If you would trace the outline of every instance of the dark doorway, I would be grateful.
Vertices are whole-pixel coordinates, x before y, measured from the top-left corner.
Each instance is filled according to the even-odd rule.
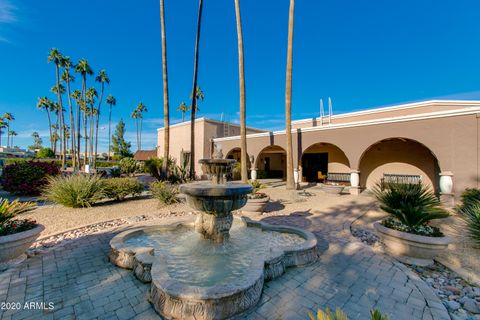
[[[303,175],[307,182],[319,182],[318,176],[320,171],[322,175],[326,175],[328,172],[328,153],[307,153],[303,155],[302,160],[302,167]]]
[[[270,159],[271,158],[267,157],[265,159],[265,171],[268,172],[270,171]]]

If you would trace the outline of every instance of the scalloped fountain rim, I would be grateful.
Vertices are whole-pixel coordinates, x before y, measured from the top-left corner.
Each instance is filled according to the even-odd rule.
[[[244,278],[243,285],[224,285],[201,287],[182,283],[169,276],[167,269],[167,264],[163,263],[165,256],[154,256],[154,249],[150,247],[137,247],[125,245],[124,241],[144,233],[150,233],[174,230],[183,226],[194,228],[194,222],[181,222],[168,225],[161,225],[143,224],[118,234],[110,241],[111,251],[110,258],[111,262],[120,267],[133,270],[137,278],[144,282],[152,282],[152,302],[157,310],[163,315],[169,317],[173,309],[179,309],[178,303],[180,299],[190,303],[199,304],[205,309],[205,301],[210,301],[212,308],[219,308],[218,301],[229,300],[230,307],[221,309],[227,309],[229,314],[224,317],[228,317],[244,311],[256,305],[260,297],[264,282],[277,278],[284,273],[287,267],[306,265],[315,261],[318,257],[317,248],[317,239],[312,233],[299,228],[281,225],[273,225],[262,222],[253,221],[246,217],[235,217],[235,219],[241,219],[246,226],[259,228],[263,231],[271,231],[295,234],[305,239],[301,244],[285,247],[280,250],[273,251],[260,262],[260,258],[254,263],[258,267]],[[165,296],[172,298],[177,305],[173,307],[169,306],[170,312],[162,312],[167,300]],[[253,299],[249,299],[251,303],[245,303],[245,295],[254,295]],[[241,305],[240,310],[230,310],[231,306]],[[240,299],[244,302],[232,301],[233,297]],[[212,314],[212,310],[201,312],[205,314]],[[153,299],[155,295],[161,295],[158,300]],[[202,317],[207,320],[210,317]]]

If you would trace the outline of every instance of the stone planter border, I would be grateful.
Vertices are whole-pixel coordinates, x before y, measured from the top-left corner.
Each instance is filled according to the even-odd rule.
[[[42,224],[37,224],[34,228],[24,231],[4,236],[0,236],[0,263],[5,263],[20,256],[33,244],[40,234],[45,228]]]
[[[389,228],[388,228],[377,222],[378,223],[374,223],[374,227],[382,240],[386,252],[398,259],[398,260],[407,264],[413,264],[421,266],[427,266],[433,264],[433,260],[441,251],[445,250],[452,241],[451,237],[430,237],[403,232]]]
[[[114,237],[110,242],[111,249],[110,258],[111,262],[123,268],[132,269],[136,277],[145,282],[152,282],[151,293],[151,302],[158,313],[168,319],[220,319],[227,318],[243,312],[256,305],[260,299],[264,282],[277,278],[284,273],[286,268],[308,264],[314,262],[318,257],[316,236],[307,231],[293,227],[271,225],[261,222],[255,222],[245,217],[238,217],[234,219],[240,219],[249,227],[254,227],[266,230],[292,233],[300,236],[306,240],[297,246],[285,247],[283,251],[270,252],[270,255],[261,260],[254,261],[255,271],[248,275],[241,286],[226,285],[222,286],[200,287],[182,284],[168,275],[167,265],[163,256],[154,256],[153,248],[125,246],[124,241],[141,233],[164,231],[175,229],[181,226],[194,227],[194,223],[178,223],[166,226],[156,225],[140,226],[123,232]]]

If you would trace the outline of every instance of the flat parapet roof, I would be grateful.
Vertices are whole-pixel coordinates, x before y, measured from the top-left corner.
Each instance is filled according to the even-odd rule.
[[[421,106],[433,106],[438,105],[457,106],[462,107],[457,109],[439,111],[399,116],[387,117],[366,120],[326,124],[322,126],[316,126],[300,128],[295,128],[290,132],[294,133],[298,131],[303,132],[330,130],[353,127],[375,125],[391,123],[412,121],[441,118],[480,113],[480,101],[458,101],[433,100],[424,102],[408,104],[349,113],[335,116],[338,117],[348,117],[354,115],[359,115],[377,112],[382,112],[392,110],[406,109]],[[285,134],[286,130],[279,130],[252,134],[248,134],[246,138],[251,138]],[[231,137],[215,138],[214,141],[216,142],[232,140],[236,140],[240,138],[239,136],[229,136]],[[311,119],[306,121],[312,121]]]

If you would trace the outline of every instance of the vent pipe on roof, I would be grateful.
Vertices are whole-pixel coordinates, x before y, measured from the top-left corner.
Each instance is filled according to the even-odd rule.
[[[323,126],[324,108],[323,103],[323,99],[320,99],[320,125]]]
[[[333,113],[332,102],[331,98],[329,97],[328,96],[329,112],[329,124],[331,124],[331,117]]]

